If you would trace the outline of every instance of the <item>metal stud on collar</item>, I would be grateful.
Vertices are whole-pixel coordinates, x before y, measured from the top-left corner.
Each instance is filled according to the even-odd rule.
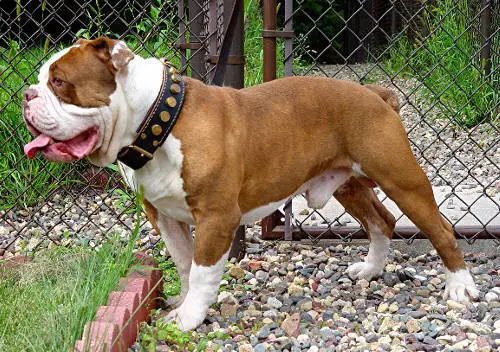
[[[168,106],[172,108],[176,106],[177,104],[177,102],[175,98],[173,97],[168,97],[165,102]]]

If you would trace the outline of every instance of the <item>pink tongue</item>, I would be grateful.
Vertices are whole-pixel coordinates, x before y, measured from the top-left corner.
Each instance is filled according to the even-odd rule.
[[[49,136],[42,134],[38,136],[33,140],[24,146],[24,153],[31,159],[33,159],[40,148],[46,147],[50,143],[52,138]]]
[[[89,154],[97,143],[98,135],[98,130],[96,127],[92,127],[73,138],[69,140],[54,142],[52,138],[44,134],[41,134],[32,141],[24,146],[24,152],[30,159],[34,158],[38,151],[42,151],[47,159],[54,161],[71,161],[81,159]]]

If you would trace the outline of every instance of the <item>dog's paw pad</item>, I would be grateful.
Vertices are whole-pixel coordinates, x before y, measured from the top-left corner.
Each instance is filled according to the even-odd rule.
[[[369,262],[359,262],[353,264],[348,267],[347,272],[351,279],[364,279],[369,281],[381,275],[383,270],[383,266],[374,264]]]

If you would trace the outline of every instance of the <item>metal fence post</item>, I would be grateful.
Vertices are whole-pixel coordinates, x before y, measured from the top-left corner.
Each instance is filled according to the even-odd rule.
[[[227,62],[227,66],[224,77],[224,84],[231,87],[239,89],[244,87],[244,6],[241,6],[237,15],[237,23],[233,35],[231,45],[229,52],[229,57]],[[235,0],[225,0],[224,5],[224,15],[225,27],[227,27],[233,4]]]
[[[277,61],[276,54],[276,36],[286,37],[285,44],[285,76],[292,76],[293,48],[293,2],[290,0],[286,0],[285,5],[285,32],[277,32],[277,25],[276,0],[264,0],[263,5],[263,76],[264,82],[270,81],[276,79],[277,74],[276,65]],[[262,219],[262,238],[269,239],[273,236],[273,229],[283,223],[281,219],[284,215],[278,210],[272,214]],[[292,201],[291,199],[286,202],[284,209],[285,214],[284,229],[285,240],[293,240],[293,232],[291,220],[292,210]]]
[[[189,43],[186,47],[190,49],[190,57],[191,77],[201,80],[205,78],[206,74],[205,55],[205,51],[201,50],[204,39],[204,18],[202,5],[196,0],[188,0],[189,16],[189,30],[190,36]]]
[[[231,87],[239,89],[244,87],[244,6],[240,6],[237,15],[237,21],[232,38],[227,66],[224,77],[224,84]],[[239,226],[236,232],[229,255],[229,258],[233,258],[242,259],[245,254],[245,226]],[[241,1],[239,0],[224,0],[224,19],[225,27],[227,28],[231,14],[231,10],[233,7],[234,1]]]
[[[276,79],[276,36],[263,36],[263,76],[264,82],[270,81]],[[263,29],[266,31],[276,31],[277,27],[276,0],[263,0]]]
[[[481,38],[482,39],[480,55],[481,61],[481,66],[484,74],[487,78],[491,73],[492,64],[491,61],[491,23],[492,15],[491,6],[492,8],[491,0],[483,0],[483,4],[481,8],[480,24]]]
[[[293,37],[289,38],[285,38],[284,47],[284,52],[285,56],[284,61],[284,71],[285,69],[284,76],[293,76]],[[284,27],[285,31],[289,32],[293,32],[293,0],[285,0],[285,14]]]

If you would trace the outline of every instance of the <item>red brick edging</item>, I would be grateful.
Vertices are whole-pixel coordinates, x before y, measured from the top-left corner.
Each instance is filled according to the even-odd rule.
[[[140,267],[129,273],[127,277],[121,278],[117,290],[110,293],[106,305],[98,308],[94,321],[88,322],[85,326],[82,339],[75,342],[74,352],[92,352],[96,351],[117,352],[125,351],[136,341],[139,324],[149,320],[149,311],[155,308],[158,302],[157,297],[161,295],[162,290],[161,279],[162,275],[152,257],[140,252],[136,256],[136,260]]]

